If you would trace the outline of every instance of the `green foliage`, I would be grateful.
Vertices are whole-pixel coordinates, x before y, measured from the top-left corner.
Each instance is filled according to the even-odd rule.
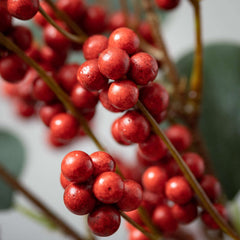
[[[4,130],[0,130],[0,162],[3,167],[13,175],[13,176],[18,177],[23,167],[25,156],[24,148],[20,140],[10,133]],[[12,207],[13,197],[13,189],[8,185],[0,178],[0,209],[6,209]]]
[[[240,95],[240,46],[232,44],[219,43],[217,44],[212,44],[204,48],[204,81],[203,98],[202,115],[200,121],[200,128],[206,142],[216,173],[220,180],[229,198],[232,198],[240,188],[240,107],[240,103],[239,99]],[[182,75],[189,76],[191,71],[193,53],[191,52],[180,59],[177,64],[179,72]]]

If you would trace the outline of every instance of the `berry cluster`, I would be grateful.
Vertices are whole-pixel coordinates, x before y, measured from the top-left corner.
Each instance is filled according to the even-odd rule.
[[[98,236],[108,236],[116,232],[120,224],[120,215],[119,210],[126,211],[132,211],[140,206],[142,199],[142,188],[138,183],[132,180],[123,180],[115,171],[116,164],[113,158],[107,153],[100,151],[92,153],[90,156],[84,152],[80,151],[74,151],[67,154],[62,161],[61,168],[61,175],[60,180],[62,185],[65,190],[64,195],[64,203],[69,210],[75,214],[80,215],[88,214],[88,223],[91,230]]]

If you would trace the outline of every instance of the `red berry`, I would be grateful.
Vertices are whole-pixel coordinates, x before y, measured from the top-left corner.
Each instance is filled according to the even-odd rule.
[[[90,156],[92,160],[94,169],[93,175],[96,176],[104,172],[108,172],[110,171],[114,172],[115,170],[116,164],[113,158],[107,153],[102,151],[99,151],[92,153]]]
[[[184,205],[174,204],[172,208],[172,213],[174,217],[179,223],[186,224],[191,222],[196,218],[198,214],[197,205],[195,202],[190,202]]]
[[[93,164],[91,159],[89,155],[84,152],[80,151],[73,151],[69,153],[63,158],[61,165],[61,170],[63,174],[68,180],[76,182],[84,182],[88,180],[93,173]]]
[[[186,152],[188,153],[184,153],[182,156],[183,159],[190,169],[196,178],[200,179],[203,175],[205,170],[205,166],[204,161],[198,154],[191,152]]]
[[[53,117],[59,113],[60,113],[64,112],[64,108],[62,104],[58,103],[53,103],[55,104],[46,104],[42,106],[41,107],[39,111],[40,118],[42,119],[43,123],[47,126],[49,126],[51,121]]]
[[[126,110],[132,108],[137,103],[139,94],[138,88],[136,84],[129,80],[122,80],[118,81],[112,82],[108,90],[108,98],[111,104],[115,107],[121,110]]]
[[[63,188],[64,190],[69,184],[73,183],[67,179],[67,177],[66,179],[62,173],[60,175],[60,181],[61,185]]]
[[[141,21],[138,27],[138,31],[141,36],[148,42],[151,44],[155,43],[154,42],[153,36],[150,24],[148,22],[144,21],[142,23]]]
[[[156,193],[164,193],[165,185],[168,179],[168,177],[166,171],[162,168],[157,166],[153,166],[146,169],[142,176],[142,183],[145,189],[148,191]]]
[[[181,176],[177,176],[171,178],[167,181],[165,189],[165,193],[169,200],[171,200],[176,203],[179,204],[185,204],[189,202],[192,198],[193,196],[193,192],[189,184],[185,178]]]
[[[180,1],[181,0],[155,0],[155,1],[157,5],[160,9],[169,10],[173,9],[178,6],[178,5]]]
[[[8,12],[4,7],[0,6],[0,32],[4,32],[8,30],[12,25],[12,18],[10,14]]]
[[[71,92],[71,99],[73,103],[77,108],[82,110],[85,109],[93,109],[96,105],[98,102],[98,92],[92,92],[85,89],[79,84],[77,83],[73,88]]]
[[[101,202],[109,204],[116,203],[122,198],[124,189],[124,185],[123,181],[119,175],[117,173],[113,172],[102,172],[96,179],[93,186],[93,190],[94,194],[98,200],[102,201]]]
[[[24,20],[28,20],[32,18],[38,12],[39,8],[39,0],[7,0],[7,8],[9,13],[13,16],[19,19]]]
[[[152,133],[145,141],[139,144],[139,148],[142,154],[147,157],[149,161],[154,162],[159,160],[165,156],[167,152],[167,149],[164,143],[161,139],[160,137],[155,134]]]
[[[51,131],[49,131],[48,134],[48,140],[47,138],[48,142],[52,145],[50,146],[57,147],[61,147],[68,144],[70,141],[71,140],[63,140],[58,138],[53,135]]]
[[[76,136],[78,129],[78,123],[76,119],[72,116],[70,114],[64,113],[59,113],[53,117],[50,123],[50,125],[51,133],[52,133],[54,137],[64,140],[70,140],[75,136]]]
[[[160,205],[156,207],[152,215],[152,220],[153,222],[161,231],[169,233],[176,231],[178,226],[177,227],[177,222],[174,218],[170,207],[166,205]]]
[[[28,117],[32,116],[35,112],[35,107],[34,102],[30,101],[28,101],[21,99],[17,99],[15,103],[17,113],[21,116],[24,117]]]
[[[141,52],[134,55],[130,58],[130,66],[129,75],[132,80],[137,84],[141,85],[145,85],[152,81],[156,78],[158,71],[158,65],[155,59],[150,54],[143,52]]]
[[[128,55],[124,50],[117,48],[107,48],[99,55],[98,62],[99,69],[101,73],[105,76],[110,79],[117,80],[123,77],[127,72],[129,68],[129,60],[130,60]]]
[[[129,179],[124,181],[124,189],[122,198],[118,201],[117,206],[123,211],[131,211],[138,208],[140,205],[142,201],[143,195],[142,187],[136,182],[132,180]]]
[[[121,220],[120,215],[117,209],[112,206],[108,205],[104,205],[99,207],[92,212],[88,215],[88,224],[91,231],[98,236],[106,237],[111,235],[117,231],[120,225]]]
[[[90,213],[94,209],[96,202],[96,200],[89,189],[89,187],[84,184],[71,183],[71,184],[66,187],[64,193],[64,203],[67,208],[72,212],[75,214],[80,215],[84,215]]]
[[[70,93],[77,82],[77,72],[80,65],[76,63],[69,63],[71,64],[66,64],[61,67],[58,72],[57,78],[59,82],[59,83],[64,89],[65,90],[69,93]]]
[[[0,74],[3,79],[11,83],[15,83],[21,81],[24,76],[28,68],[28,67],[24,61],[16,55],[10,55],[1,59],[0,60]]]
[[[110,34],[108,42],[108,46],[114,48],[119,48],[126,51],[130,55],[135,53],[138,49],[140,44],[140,41],[137,35],[134,31],[130,29],[125,27],[122,27],[115,30]]]
[[[143,221],[142,220],[138,210],[136,210],[138,209],[126,212],[126,216],[127,215],[134,221],[138,224],[142,226],[144,225]],[[131,224],[130,226],[132,226]]]
[[[93,35],[86,40],[83,45],[83,54],[86,60],[88,60],[98,58],[99,54],[104,50],[107,48],[108,44],[108,39],[106,36],[102,35]]]
[[[103,32],[104,32],[106,25],[106,13],[105,9],[101,6],[97,5],[93,5],[87,7],[83,20],[83,27],[84,29],[89,35],[96,34]]]
[[[207,195],[210,199],[210,200],[214,202],[215,201],[220,197],[221,193],[221,186],[219,181],[212,175],[204,175],[200,182],[200,184],[203,189]]]
[[[106,87],[108,83],[108,79],[101,74],[98,67],[98,60],[96,59],[91,59],[93,60],[88,60],[81,65],[78,70],[77,74],[77,78],[81,85],[86,89],[90,91],[94,91],[102,89]]]
[[[150,126],[148,121],[139,113],[137,111],[131,110],[124,114],[119,120],[119,130],[123,136],[125,138],[130,141],[134,143],[140,143],[145,141],[148,137],[150,133]]]
[[[219,229],[219,227],[217,223],[216,223],[212,217],[207,211],[203,211],[201,215],[201,217],[202,221],[206,224],[205,225],[211,229]],[[226,220],[228,220],[228,217],[227,212],[224,206],[220,204],[214,204],[214,206],[220,215]]]
[[[149,238],[140,231],[137,229],[132,229],[129,234],[129,236],[128,240],[149,240]]]
[[[110,31],[111,32],[117,29],[118,28],[122,27],[126,27],[127,25],[126,17],[124,13],[125,12],[120,11],[116,11],[118,12],[115,12],[109,16],[108,23],[108,28]]]
[[[153,116],[156,120],[159,119],[159,115],[167,109],[169,101],[169,97],[168,93],[165,89],[164,87],[157,83],[154,82],[149,84],[148,85],[141,88],[139,94],[139,98],[148,110]]]
[[[185,126],[176,124],[169,127],[166,131],[166,135],[172,143],[177,150],[181,152],[184,151],[189,148],[192,142],[192,137],[190,131]]]

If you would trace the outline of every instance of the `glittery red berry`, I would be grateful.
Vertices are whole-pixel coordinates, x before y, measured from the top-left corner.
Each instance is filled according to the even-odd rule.
[[[99,55],[98,62],[99,69],[101,73],[105,76],[110,79],[117,80],[123,77],[127,72],[129,68],[129,62],[130,60],[128,55],[124,50],[117,48],[107,48]]]
[[[119,175],[117,173],[113,172],[102,172],[96,179],[93,185],[93,190],[94,194],[99,201],[109,204],[116,203],[122,198],[124,189],[124,185],[123,181]]]
[[[120,225],[121,220],[120,215],[117,209],[112,206],[108,205],[104,205],[99,207],[92,212],[88,215],[88,225],[92,232],[98,236],[106,237],[111,235],[117,231]]]
[[[61,170],[63,174],[68,180],[76,182],[84,182],[88,180],[93,173],[93,164],[91,159],[89,155],[82,151],[73,151],[69,153],[63,158],[61,165]]]
[[[167,181],[165,189],[165,193],[169,200],[171,200],[176,203],[179,204],[185,204],[189,202],[192,198],[193,196],[193,192],[189,184],[185,178],[181,176],[177,176],[171,178]]]
[[[89,187],[84,184],[72,183],[66,187],[64,193],[64,203],[67,208],[72,212],[75,214],[80,215],[84,215],[90,213],[94,209],[96,202],[96,200],[93,195],[89,189]]]

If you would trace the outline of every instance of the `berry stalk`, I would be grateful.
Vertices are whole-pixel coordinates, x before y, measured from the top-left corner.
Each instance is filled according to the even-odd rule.
[[[179,167],[188,181],[191,186],[197,195],[203,206],[207,211],[212,216],[214,220],[224,232],[233,238],[233,239],[238,240],[240,239],[238,235],[236,233],[220,215],[213,206],[211,202],[204,191],[203,190],[190,170],[184,161],[181,156],[169,140],[160,128],[155,120],[148,111],[143,104],[139,101],[138,100],[137,106],[146,117],[152,126],[153,130],[157,135],[161,137],[161,138],[176,161]]]

